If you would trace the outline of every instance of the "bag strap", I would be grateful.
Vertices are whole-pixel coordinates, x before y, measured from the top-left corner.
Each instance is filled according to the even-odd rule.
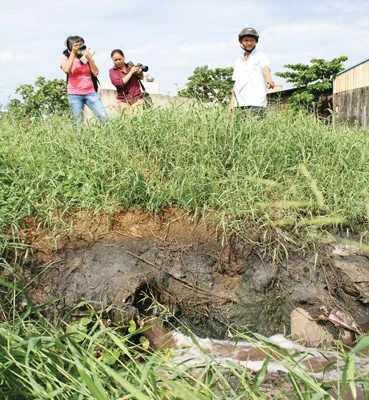
[[[138,80],[143,91],[146,92],[145,86],[143,84],[139,78]]]
[[[98,92],[98,87],[100,84],[100,82],[97,76],[95,75],[90,71],[91,77],[94,87],[95,91]]]

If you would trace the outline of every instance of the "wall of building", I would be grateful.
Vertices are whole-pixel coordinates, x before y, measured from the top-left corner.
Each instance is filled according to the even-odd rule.
[[[98,93],[106,110],[109,117],[115,117],[120,115],[119,109],[117,108],[116,89],[110,89],[100,88]],[[193,103],[192,99],[184,99],[177,97],[173,97],[166,95],[150,93],[150,97],[152,98],[153,104],[154,107],[159,106],[169,106],[175,103]],[[93,117],[92,111],[87,107],[85,107],[84,110],[85,117],[89,118],[88,119]]]
[[[356,120],[361,126],[369,127],[369,86],[357,89],[349,90],[343,92],[335,93],[334,96],[334,102],[335,118],[337,122],[341,121],[345,121],[353,124]]]
[[[369,60],[361,63],[347,70],[342,72],[336,76],[334,84],[334,92],[337,93],[365,87],[369,87]]]

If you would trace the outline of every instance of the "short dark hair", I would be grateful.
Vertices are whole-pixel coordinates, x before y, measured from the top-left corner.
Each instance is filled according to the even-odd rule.
[[[74,44],[79,41],[85,42],[83,38],[80,36],[70,36],[66,39],[65,44],[65,45],[69,51],[71,51]]]
[[[117,53],[124,57],[124,54],[122,50],[120,49],[114,49],[111,53],[111,59],[115,53]]]
[[[70,36],[66,39],[64,44],[65,44],[66,49],[62,53],[68,57],[69,57],[71,51],[74,44],[79,41],[85,42],[83,38],[80,36],[76,36]]]

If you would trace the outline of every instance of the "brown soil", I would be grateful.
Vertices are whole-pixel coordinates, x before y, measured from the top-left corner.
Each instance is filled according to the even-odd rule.
[[[142,314],[160,314],[160,303],[172,312],[197,335],[222,339],[227,337],[229,326],[235,326],[268,336],[278,333],[288,335],[290,331],[290,311],[297,306],[307,309],[314,318],[329,310],[343,310],[355,319],[356,324],[366,330],[369,325],[369,312],[365,294],[365,282],[353,282],[344,270],[337,268],[333,261],[344,256],[334,254],[341,236],[336,233],[336,240],[326,241],[313,246],[299,243],[289,233],[278,231],[268,234],[252,231],[242,237],[234,235],[226,238],[212,227],[211,221],[195,220],[175,210],[169,210],[154,218],[140,211],[120,213],[113,217],[82,215],[74,220],[68,232],[64,229],[52,234],[45,229],[35,230],[36,222],[29,222],[23,233],[23,240],[31,245],[34,250],[29,262],[22,266],[28,293],[35,306],[60,298],[46,308],[46,313],[67,313],[80,298],[98,302],[103,307],[113,307],[112,318],[118,320],[133,315],[138,311]],[[348,257],[360,257],[362,268],[366,269],[369,283],[369,266],[367,254],[355,254]],[[339,329],[330,322],[321,322],[337,336]],[[152,297],[158,302],[154,307]]]

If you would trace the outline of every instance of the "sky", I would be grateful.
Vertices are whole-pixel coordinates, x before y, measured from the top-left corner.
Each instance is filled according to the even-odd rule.
[[[34,83],[40,75],[48,79],[64,79],[65,75],[59,67],[66,38],[72,34],[84,37],[86,45],[96,51],[94,58],[100,70],[99,79],[102,84],[109,83],[108,71],[113,65],[110,57],[111,49],[120,48],[124,51],[127,60],[149,66],[149,74],[154,77],[162,94],[176,95],[178,89],[183,88],[196,67],[206,65],[210,68],[233,66],[236,58],[242,54],[238,41],[238,34],[243,28],[251,26],[257,30],[260,36],[258,48],[267,54],[271,64],[272,75],[276,84],[291,87],[283,79],[275,76],[273,72],[284,72],[288,70],[284,65],[300,63],[309,64],[312,58],[332,59],[343,55],[349,57],[343,67],[348,68],[369,58],[369,1],[357,0],[350,2],[346,0],[295,0],[184,0],[128,1],[106,0],[53,0],[3,1],[0,10],[0,55],[0,105],[5,106],[11,98],[16,98],[15,89],[20,85]]]

